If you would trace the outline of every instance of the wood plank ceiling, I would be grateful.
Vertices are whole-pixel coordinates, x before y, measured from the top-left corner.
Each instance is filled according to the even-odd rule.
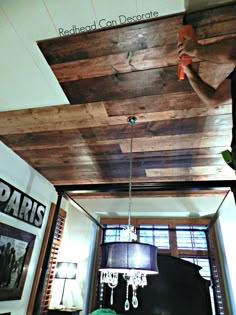
[[[71,105],[61,105],[0,113],[0,139],[55,185],[76,184],[127,183],[129,179],[129,160],[131,128],[127,123],[127,116],[135,115],[138,121],[134,127],[133,158],[133,182],[193,181],[198,180],[228,180],[235,179],[234,173],[224,162],[220,154],[222,150],[230,147],[231,137],[231,104],[207,108],[194,93],[187,80],[177,81],[177,34],[183,22],[193,25],[197,38],[203,43],[236,34],[236,3],[198,12],[176,15],[110,29],[104,29],[94,32],[55,38],[38,42],[39,47],[63,89]],[[215,86],[231,71],[232,66],[218,65],[194,60],[195,65],[204,79]]]

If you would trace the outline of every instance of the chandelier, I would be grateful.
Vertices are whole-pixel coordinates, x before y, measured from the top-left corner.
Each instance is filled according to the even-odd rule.
[[[147,275],[158,274],[157,259],[157,247],[153,245],[137,242],[137,235],[135,230],[131,223],[131,213],[132,191],[132,160],[133,138],[133,127],[137,120],[136,117],[132,117],[128,117],[128,122],[131,127],[130,163],[129,186],[129,198],[128,221],[128,225],[121,233],[121,242],[110,242],[101,244],[102,257],[100,269],[101,273],[100,282],[108,285],[111,289],[110,303],[112,306],[114,298],[113,296],[114,292],[113,290],[117,287],[119,280],[119,274],[121,274],[126,282],[126,293],[124,307],[125,311],[129,310],[132,302],[132,307],[137,308],[139,304],[137,294],[138,287],[143,287],[147,285]],[[129,299],[129,285],[132,289],[131,303]]]

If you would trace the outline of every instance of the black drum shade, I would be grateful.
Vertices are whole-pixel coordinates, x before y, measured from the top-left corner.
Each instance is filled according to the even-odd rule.
[[[122,272],[128,269],[131,269],[143,271],[146,274],[153,274],[158,273],[157,260],[157,247],[153,245],[135,242],[111,242],[101,244],[102,256],[101,264],[100,269],[101,271],[109,269],[113,269],[117,272]]]

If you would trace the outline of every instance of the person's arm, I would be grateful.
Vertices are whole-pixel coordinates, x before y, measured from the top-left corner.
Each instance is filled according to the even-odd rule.
[[[189,66],[184,66],[184,71],[187,76],[192,87],[198,96],[206,105],[211,106],[219,105],[226,102],[231,100],[231,80],[227,79],[224,80],[216,89],[209,85],[201,79],[197,72],[193,69],[192,65],[187,65]]]
[[[199,59],[209,61],[215,63],[234,63],[236,66],[236,37],[232,37],[228,38],[208,44],[203,45],[194,40],[189,37],[185,36],[183,41],[178,43],[178,53],[180,58],[182,54],[186,54],[192,57],[195,57]]]

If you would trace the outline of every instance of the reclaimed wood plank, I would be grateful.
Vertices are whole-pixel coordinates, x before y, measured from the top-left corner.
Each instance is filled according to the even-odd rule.
[[[89,78],[105,76],[120,73],[125,73],[134,71],[165,67],[178,64],[178,59],[176,49],[176,43],[171,45],[166,45],[163,47],[153,48],[137,51],[126,52],[114,55],[115,54],[99,57],[79,60],[58,64],[52,65],[51,68],[59,82],[71,81]]]
[[[103,76],[134,71],[146,70],[156,68],[160,68],[178,64],[178,59],[176,47],[177,43],[171,44],[160,47],[155,47],[137,51],[131,51],[118,54],[114,54],[98,57],[65,62],[64,63],[51,65],[51,68],[59,82],[70,81]],[[236,33],[232,33],[234,34],[201,39],[199,41],[200,43],[205,44],[227,37],[236,36]],[[201,61],[195,58],[194,58],[193,62]],[[220,68],[220,65],[215,65],[219,68]],[[221,69],[225,67],[226,66],[222,66]]]
[[[72,81],[62,82],[61,85],[71,104],[85,103],[129,98],[150,95],[159,95],[184,91],[191,91],[192,89],[187,79],[179,84],[177,77],[177,66],[171,66],[164,68],[141,71],[136,71],[128,73],[116,74],[110,76]]]
[[[115,101],[101,102],[90,104],[53,106],[46,108],[40,108],[13,111],[0,113],[0,135],[4,135],[50,131],[58,131],[98,127],[127,124],[127,116],[134,114],[137,116],[138,122],[142,122],[159,121],[171,119],[171,120],[185,118],[216,115],[222,115],[231,113],[232,109],[230,104],[224,104],[211,108],[207,107],[203,104],[194,96],[193,101],[191,101],[192,94],[187,94],[180,92],[180,94],[175,94],[177,103],[174,100],[173,95],[169,95],[169,101],[167,96],[161,96],[145,97],[122,100],[116,103]],[[190,102],[191,107],[188,104],[188,99]]]
[[[196,12],[188,13],[184,16],[184,20],[185,24],[190,24],[194,27],[197,39],[208,38],[218,36],[228,35],[231,34],[236,33],[236,5],[234,2],[233,4],[225,5],[198,11]]]
[[[216,131],[218,132],[197,133],[189,135],[188,134],[178,135],[164,136],[148,138],[135,138],[133,142],[133,152],[141,152],[163,150],[190,149],[191,148],[201,148],[215,146],[223,146],[230,147],[231,140],[232,134],[231,136],[231,131]],[[130,141],[126,140],[120,141],[121,151],[125,153],[130,152]]]
[[[37,43],[45,58],[50,65],[63,63],[65,62],[91,58],[132,51],[136,51],[176,43],[176,35],[182,23],[183,18],[183,14],[176,14],[178,15],[162,18],[158,18],[152,21],[146,21],[134,24],[119,26],[114,28],[99,30],[95,32],[91,32],[80,34],[39,41]]]
[[[25,148],[20,150],[14,149],[17,154],[23,158],[28,161],[32,161],[33,164],[36,161],[41,162],[46,165],[44,162],[52,161],[56,158],[67,163],[67,159],[68,161],[81,163],[79,162],[93,163],[93,161],[110,160],[129,160],[129,153],[121,153],[120,146],[117,144],[114,145],[111,144],[107,145],[84,146],[70,147],[60,147],[45,149],[30,149]],[[219,157],[221,152],[226,148],[218,146],[216,147],[209,147],[201,148],[185,149],[164,151],[160,150],[159,151],[143,152],[135,152],[132,154],[133,158],[138,159],[152,158],[153,159],[163,159],[167,158],[171,159],[175,159],[178,157],[179,159],[187,157],[190,158],[198,158]]]
[[[221,166],[217,166],[207,165],[206,166],[184,167],[159,168],[153,169],[148,169],[147,168],[146,173],[148,177],[152,177],[177,176],[206,176],[218,174],[216,175],[220,176],[231,176],[235,175],[235,171],[229,167],[225,166],[226,165]]]
[[[78,128],[67,130],[37,132],[1,135],[0,138],[4,143],[15,150],[28,149],[43,149],[70,147],[98,145],[101,141],[103,144],[112,144],[112,139],[117,143],[122,140],[131,138],[131,130],[129,125],[126,123],[122,125],[105,126],[90,128],[78,129]],[[225,131],[231,133],[232,123],[231,113],[219,116],[210,116],[183,118],[177,118],[168,120],[156,121],[140,122],[136,124],[133,137],[136,138],[144,138],[161,137],[171,135],[178,135],[187,134],[190,138],[192,134],[199,134],[209,132],[221,132]]]
[[[93,145],[89,146],[84,143],[84,144],[77,146],[55,146],[57,147],[52,146],[49,148],[39,147],[35,148],[17,147],[12,147],[16,153],[25,159],[32,158],[53,158],[58,157],[66,159],[66,158],[79,157],[84,160],[89,160],[93,161],[93,156],[96,157],[100,155],[109,155],[111,154],[116,155],[121,153],[119,144],[113,144],[103,145],[105,144],[97,145]]]
[[[126,171],[127,177],[129,173],[129,160],[121,157],[120,161],[116,156],[109,155],[109,156],[102,158],[98,159],[90,157],[90,159],[84,159],[80,156],[71,158],[67,157],[43,158],[33,158],[31,157],[26,161],[30,164],[32,164],[36,167],[42,167],[46,168],[50,167],[59,167],[62,172],[63,168],[68,166],[72,167],[77,166],[82,170],[82,169],[91,167],[95,164],[105,171],[115,168],[118,172],[121,168]],[[136,173],[136,169],[144,170],[161,168],[184,167],[192,167],[209,165],[212,166],[224,166],[225,163],[220,154],[211,156],[196,156],[192,153],[191,155],[182,157],[174,156],[164,157],[166,156],[157,157],[133,158],[134,177]]]
[[[59,177],[63,178],[64,176],[65,180],[68,176],[72,176],[72,174],[76,174],[77,178],[85,178],[90,179],[102,177],[100,178],[106,178],[110,180],[112,178],[122,178],[127,180],[127,173],[128,175],[127,169],[119,169],[112,167],[111,167],[104,169],[100,168],[99,165],[73,165],[67,168],[65,167],[67,166],[62,167],[58,166],[56,168],[54,167],[44,167],[44,166],[35,168],[41,173],[44,174],[48,174],[46,177],[50,174],[50,176],[55,176],[56,172],[60,173]],[[147,176],[145,174],[145,170],[144,170],[140,168],[134,168],[134,176],[141,177]]]
[[[190,135],[195,133],[216,132],[226,130],[230,131],[232,127],[232,114],[226,114],[228,115],[214,116],[199,117],[183,118],[177,118],[173,120],[168,120],[156,121],[141,123],[136,123],[133,134],[133,138],[140,137],[146,137],[148,138],[158,136],[175,135],[186,134]],[[98,141],[106,140],[119,139],[127,139],[131,138],[132,133],[129,125],[114,125],[116,126],[98,127],[93,129],[93,133]]]
[[[100,184],[109,182],[118,183],[127,183],[127,178],[104,178],[102,174],[95,174],[95,176],[86,176],[88,175],[83,176],[80,172],[72,172],[64,176],[62,174],[58,174],[58,177],[48,171],[41,171],[39,170],[42,174],[55,185],[60,185],[63,183],[68,185],[85,184],[83,185],[90,184]],[[235,180],[235,173],[226,176],[223,174],[198,175],[190,175],[174,176],[152,177],[136,177],[135,182],[163,182],[180,181],[178,182],[185,181],[199,181],[218,180],[222,180],[222,177],[224,178],[223,180]]]
[[[193,110],[199,109],[199,111],[209,111],[206,115],[217,114],[225,114],[226,109],[223,105],[210,108],[205,105],[198,97],[193,91],[180,91],[182,92],[171,93],[160,95],[156,95],[144,96],[133,98],[129,98],[113,101],[107,101],[103,103],[106,109],[108,116],[117,116],[126,115],[127,117],[131,113],[140,114],[138,121],[140,121],[141,115],[146,116],[149,112],[151,116],[156,112],[157,114],[155,120],[163,114],[160,112],[172,112],[174,117],[183,117],[178,110],[182,110],[186,113],[188,117],[190,117],[189,113]],[[196,111],[194,115],[199,116],[200,112],[198,114]],[[228,107],[229,112],[231,107]],[[183,84],[180,81],[179,84]]]

